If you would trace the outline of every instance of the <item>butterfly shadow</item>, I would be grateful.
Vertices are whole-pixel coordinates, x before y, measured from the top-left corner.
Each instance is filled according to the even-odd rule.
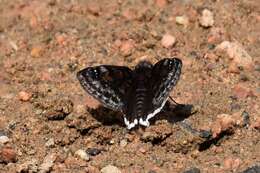
[[[112,110],[105,107],[101,105],[100,106],[94,109],[90,108],[88,108],[88,111],[92,116],[94,118],[103,125],[107,125],[110,126],[114,125],[118,125],[122,127],[124,127],[125,126],[122,118],[123,116],[123,114],[121,112]]]
[[[153,124],[158,120],[167,120],[168,122],[173,124],[182,121],[192,115],[197,113],[193,111],[193,105],[189,104],[172,104],[168,101],[167,101],[162,111],[155,116],[155,117],[150,120],[151,124]],[[121,127],[125,127],[125,125],[123,121],[123,115],[121,112],[112,110],[107,108],[100,105],[99,107],[94,109],[88,108],[89,113],[93,116],[92,117],[96,119],[96,120],[104,125],[110,125],[108,126],[114,125],[118,125]]]
[[[194,106],[190,104],[173,104],[169,101],[167,101],[164,107],[161,112],[156,115],[151,121],[151,123],[153,123],[158,120],[167,120],[168,122],[173,124],[184,120],[196,113],[196,111],[194,111]]]

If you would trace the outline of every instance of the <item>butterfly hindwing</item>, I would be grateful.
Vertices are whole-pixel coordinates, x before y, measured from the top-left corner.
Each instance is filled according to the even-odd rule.
[[[159,107],[166,102],[170,92],[177,83],[180,77],[182,64],[181,60],[177,58],[166,58],[156,63],[153,68],[152,73],[154,77],[153,76],[152,84],[153,92],[154,94],[152,102],[155,107]]]
[[[101,102],[104,106],[114,110],[122,111],[124,104],[123,98],[127,91],[130,86],[131,88],[132,76],[132,70],[126,67],[121,66],[117,66],[101,65],[102,66],[89,67],[82,70],[77,73],[77,77],[80,82],[82,86],[88,93]]]

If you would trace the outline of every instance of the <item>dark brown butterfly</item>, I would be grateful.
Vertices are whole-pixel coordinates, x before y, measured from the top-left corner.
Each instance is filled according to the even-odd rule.
[[[115,110],[123,112],[124,116],[124,122],[129,130],[139,124],[145,126],[149,126],[149,120],[161,111],[167,100],[170,92],[177,83],[180,77],[182,65],[182,61],[177,58],[165,58],[153,65],[149,62],[145,61],[140,62],[132,71],[129,67],[120,66],[104,65],[92,67],[88,67],[78,72],[77,77],[84,89],[91,95],[102,103],[106,107]]]

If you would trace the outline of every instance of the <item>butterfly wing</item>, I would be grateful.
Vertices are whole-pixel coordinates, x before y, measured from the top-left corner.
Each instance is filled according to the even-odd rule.
[[[86,68],[82,70],[77,73],[77,77],[80,82],[80,83],[85,90],[91,95],[98,100],[106,107],[115,110],[122,111],[124,104],[124,99],[123,101],[124,96],[131,85],[132,81],[132,70],[126,67],[121,66],[117,66],[101,65],[102,66],[90,67]]]
[[[182,64],[181,60],[177,58],[167,58],[158,62],[153,66],[152,73],[151,83],[152,89],[151,87],[152,99],[152,103],[150,108],[146,115],[145,115],[139,119],[139,123],[144,126],[149,126],[149,119],[153,117],[158,113],[159,113],[164,106],[168,98],[170,92],[177,83],[180,77]]]
[[[152,83],[154,96],[152,102],[152,103],[155,107],[159,107],[166,102],[170,92],[177,83],[180,77],[182,65],[182,61],[180,59],[176,58],[167,58],[160,61],[155,64],[152,71],[153,77]]]

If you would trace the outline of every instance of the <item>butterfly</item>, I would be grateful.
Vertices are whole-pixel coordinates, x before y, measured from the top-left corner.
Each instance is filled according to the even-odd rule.
[[[182,61],[177,58],[165,58],[153,65],[147,61],[142,61],[135,66],[133,70],[127,67],[123,66],[103,65],[85,68],[77,73],[77,77],[82,87],[92,96],[99,101],[106,107],[116,111],[120,111],[124,114],[123,118],[127,129],[132,129],[137,125],[148,126],[150,125],[149,120],[162,110],[169,96],[170,92],[177,83],[181,75]]]

